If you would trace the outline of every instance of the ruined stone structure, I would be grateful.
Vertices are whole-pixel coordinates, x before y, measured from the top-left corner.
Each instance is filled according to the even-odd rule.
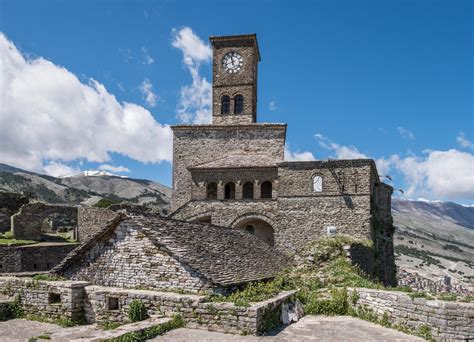
[[[67,225],[67,229],[74,229],[77,224],[77,216],[78,208],[69,206],[57,205],[50,205],[39,202],[31,202],[21,207],[20,211],[12,216],[12,230],[16,239],[32,240],[39,241],[43,240],[43,233],[53,230],[54,226],[57,230],[59,225],[60,224],[52,222],[62,221]]]
[[[386,284],[395,284],[395,268],[393,252],[393,233],[390,201],[392,188],[380,181],[374,161],[369,159],[296,162],[284,162],[284,151],[287,125],[271,123],[257,123],[257,71],[260,58],[256,35],[210,37],[213,49],[213,96],[212,125],[177,125],[172,127],[174,133],[173,156],[173,195],[171,203],[172,217],[184,220],[204,222],[240,229],[244,229],[281,251],[291,253],[315,238],[326,235],[328,231],[374,241],[373,256],[376,261],[373,272]]]
[[[96,285],[130,288],[144,288],[158,290],[183,290],[191,292],[206,291],[225,293],[231,291],[240,285],[253,281],[270,279],[285,267],[287,261],[285,257],[272,249],[265,243],[242,231],[209,225],[166,219],[156,215],[146,215],[136,216],[129,214],[121,214],[91,236],[72,252],[52,271],[73,280],[88,281]]]
[[[1,191],[0,194],[0,233],[4,233],[11,230],[11,216],[17,212],[22,206],[29,202],[29,198],[22,194],[9,192],[5,192]]]

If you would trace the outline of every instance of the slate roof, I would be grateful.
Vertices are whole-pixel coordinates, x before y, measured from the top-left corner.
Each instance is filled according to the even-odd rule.
[[[144,232],[154,244],[167,251],[180,262],[189,266],[216,285],[225,286],[237,285],[253,281],[273,278],[287,265],[288,260],[285,256],[273,249],[264,242],[256,238],[246,231],[206,224],[188,222],[164,218],[157,215],[147,215],[133,216],[129,214],[123,214],[113,220],[109,221],[107,225],[70,253],[52,272],[62,274],[70,265],[74,265],[76,260],[79,262],[84,254],[105,237],[109,236],[121,222],[127,221],[133,225],[140,226]]]
[[[262,155],[250,155],[243,153],[241,154],[229,155],[207,162],[190,167],[189,166],[189,170],[202,170],[211,169],[234,168],[251,168],[272,167],[276,167],[276,163],[275,159]]]

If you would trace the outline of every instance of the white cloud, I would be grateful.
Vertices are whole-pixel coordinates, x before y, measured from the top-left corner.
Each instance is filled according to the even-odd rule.
[[[419,197],[426,198],[432,200],[438,199],[453,200],[474,199],[474,155],[454,149],[446,151],[426,151],[420,156],[412,155],[405,157],[394,154],[387,158],[381,158],[376,160],[379,175],[383,176],[395,171],[400,172],[404,179],[405,186],[404,191],[406,196],[414,198]],[[342,159],[371,158],[360,152],[356,147],[340,145],[334,142],[328,138],[318,133],[315,136],[321,147],[335,154],[332,158]],[[395,180],[394,183],[401,183]]]
[[[405,139],[408,140],[413,141],[415,140],[415,136],[414,133],[407,129],[403,127],[397,127],[397,130],[400,135]]]
[[[456,138],[457,142],[461,147],[466,148],[473,150],[474,150],[474,143],[467,139],[464,134],[463,132],[460,132]]]
[[[155,107],[158,99],[158,97],[153,91],[153,86],[151,82],[147,79],[144,79],[139,88],[145,100],[149,107]]]
[[[206,79],[200,75],[200,67],[203,62],[210,62],[212,55],[212,51],[209,45],[204,43],[189,27],[185,27],[179,30],[172,29],[172,46],[180,50],[183,54],[183,62],[190,73],[192,78],[192,84],[181,87],[180,98],[177,109],[177,116],[183,123],[206,124],[212,121],[211,107],[212,109],[212,89],[211,85]]]
[[[384,160],[388,168],[398,171],[403,175],[405,186],[404,192],[406,196],[414,198],[419,197],[434,200],[440,199],[451,200],[474,199],[474,156],[469,153],[453,149],[446,151],[425,151],[422,156],[415,156],[401,157],[398,155],[393,155]]]
[[[290,150],[288,145],[286,145],[284,151],[284,157],[285,161],[311,161],[316,160],[314,156],[311,152],[307,151],[301,152],[293,152]]]
[[[131,172],[129,168],[122,166],[114,166],[107,164],[101,164],[99,167],[100,171],[101,170],[120,173],[125,172]]]
[[[154,63],[154,60],[145,47],[142,47],[141,50],[143,54],[143,64],[150,65]]]
[[[76,168],[73,168],[67,165],[60,162],[52,161],[46,165],[44,166],[43,171],[47,173],[49,175],[56,177],[60,177],[73,174],[80,172],[80,170]]]
[[[77,77],[66,69],[42,58],[26,59],[18,50],[13,43],[0,33],[0,53],[1,57],[0,74],[1,103],[0,110],[0,161],[30,170],[57,173],[60,164],[75,160],[82,159],[93,162],[105,162],[111,159],[110,152],[118,153],[142,162],[151,162],[172,161],[172,132],[169,126],[158,123],[146,108],[130,103],[119,103],[114,96],[107,91],[104,85],[92,79],[83,84]]]
[[[343,145],[339,145],[323,135],[319,133],[314,135],[321,147],[329,151],[331,151],[336,154],[329,157],[331,158],[342,159],[368,159],[367,155],[360,152],[356,147],[351,145],[347,146]]]
[[[274,111],[278,109],[277,104],[276,106],[276,101],[272,100],[273,101],[270,101],[269,105],[269,109],[270,111]]]

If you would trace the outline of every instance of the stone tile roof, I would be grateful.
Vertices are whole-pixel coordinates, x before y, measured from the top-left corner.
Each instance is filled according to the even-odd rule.
[[[189,166],[189,170],[200,170],[222,168],[249,168],[272,167],[276,167],[277,161],[274,159],[266,156],[260,155],[249,155],[242,152],[242,154],[229,155],[207,162],[190,167]]]
[[[246,231],[206,224],[188,222],[164,218],[157,215],[144,215],[136,216],[122,214],[110,222],[102,229],[69,254],[52,272],[61,274],[72,263],[79,259],[99,241],[113,232],[120,222],[124,222],[141,227],[143,231],[154,244],[167,251],[179,261],[195,270],[216,285],[225,286],[237,285],[258,280],[270,279],[279,273],[287,265],[288,259],[262,241],[256,238]]]

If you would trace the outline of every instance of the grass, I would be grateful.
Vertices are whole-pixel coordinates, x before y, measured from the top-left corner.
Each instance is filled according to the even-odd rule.
[[[35,281],[63,281],[68,280],[65,278],[57,275],[47,274],[38,274],[36,275],[35,275],[31,278]]]
[[[80,321],[71,320],[71,319],[66,317],[62,317],[54,319],[39,315],[27,314],[29,315],[26,315],[25,319],[38,322],[49,323],[58,325],[62,327],[71,327],[84,324]]]
[[[102,322],[104,323],[100,323],[99,326],[102,330],[112,330],[117,328],[122,325],[122,323],[116,322]]]
[[[0,238],[0,245],[26,245],[38,243],[37,241],[31,240],[25,240],[17,239],[11,238],[13,239],[5,238]]]
[[[140,342],[148,340],[153,338],[164,333],[177,328],[183,327],[185,323],[183,319],[179,315],[175,315],[171,320],[165,323],[161,324],[145,329],[140,332],[131,332],[123,335],[119,337],[106,340],[104,341],[111,342]]]

